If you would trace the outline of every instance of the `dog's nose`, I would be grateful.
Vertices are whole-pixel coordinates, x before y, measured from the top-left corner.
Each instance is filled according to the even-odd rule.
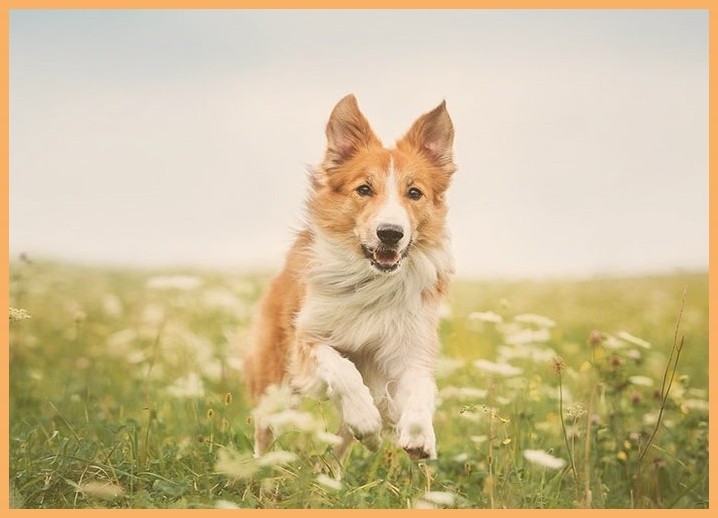
[[[401,239],[404,235],[403,230],[400,226],[396,225],[382,225],[377,228],[376,234],[383,244],[391,246],[396,245]]]

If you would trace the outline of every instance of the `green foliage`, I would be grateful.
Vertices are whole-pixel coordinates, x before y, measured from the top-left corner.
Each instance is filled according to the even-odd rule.
[[[252,458],[251,410],[244,396],[240,359],[253,309],[268,277],[207,271],[184,272],[92,268],[66,264],[22,261],[11,265],[10,304],[10,493],[13,508],[384,508],[433,507],[485,508],[652,507],[703,508],[708,507],[708,275],[532,282],[455,282],[441,326],[443,353],[438,369],[440,399],[435,419],[439,456],[437,461],[413,462],[387,440],[376,454],[354,445],[340,483],[332,478],[331,433],[336,430],[337,416],[331,404],[305,399],[288,420],[267,456]],[[661,398],[660,390],[669,360],[684,288],[687,294],[679,331],[686,338],[672,388]],[[656,436],[648,443],[663,405]]]

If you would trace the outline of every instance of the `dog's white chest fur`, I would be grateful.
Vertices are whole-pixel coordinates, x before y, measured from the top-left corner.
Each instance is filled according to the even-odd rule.
[[[297,326],[344,353],[374,353],[380,362],[404,355],[408,346],[420,351],[434,331],[436,309],[424,303],[423,292],[433,287],[437,281],[439,268],[445,266],[437,263],[438,253],[435,258],[419,251],[413,251],[398,271],[389,275],[375,272],[365,261],[357,261],[340,246],[320,237],[315,244],[315,256],[309,277],[307,299],[297,318]]]

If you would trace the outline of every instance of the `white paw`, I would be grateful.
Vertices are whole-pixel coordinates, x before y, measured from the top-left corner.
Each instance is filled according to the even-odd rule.
[[[397,426],[398,441],[398,445],[404,449],[413,459],[436,459],[436,441],[431,416],[428,412],[408,411],[402,415]]]
[[[355,437],[365,446],[372,451],[376,451],[381,444],[382,419],[380,414],[368,393],[366,398],[357,397],[347,399],[342,406],[342,411],[344,423],[349,427]]]

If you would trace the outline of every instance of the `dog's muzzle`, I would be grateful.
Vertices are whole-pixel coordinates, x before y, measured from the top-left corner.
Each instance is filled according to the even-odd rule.
[[[373,267],[382,272],[388,273],[397,270],[402,261],[408,255],[409,245],[403,250],[399,250],[395,248],[386,246],[382,244],[375,248],[372,248],[362,245],[362,250],[365,256],[370,262]]]

